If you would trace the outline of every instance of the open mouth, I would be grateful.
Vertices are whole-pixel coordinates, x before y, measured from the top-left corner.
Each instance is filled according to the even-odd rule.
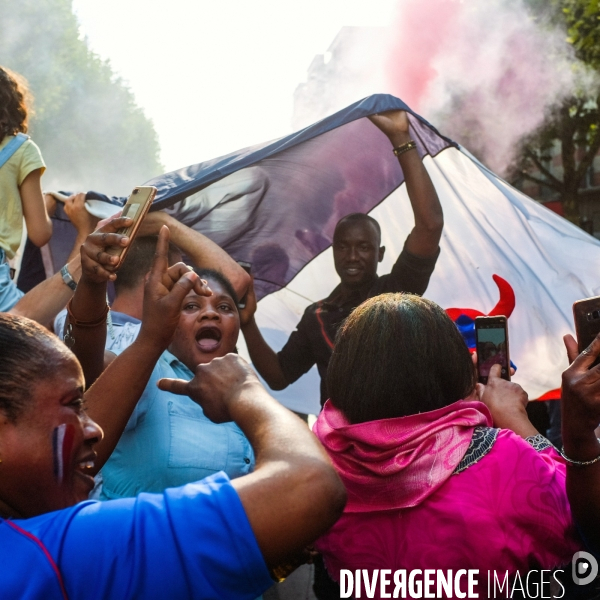
[[[198,331],[196,335],[196,341],[199,348],[202,352],[210,353],[215,351],[220,346],[221,338],[221,331],[215,327],[205,327]]]
[[[91,489],[94,485],[94,479],[91,473],[95,465],[94,460],[86,460],[80,462],[76,464],[75,470],[75,474],[85,481],[90,488]]]

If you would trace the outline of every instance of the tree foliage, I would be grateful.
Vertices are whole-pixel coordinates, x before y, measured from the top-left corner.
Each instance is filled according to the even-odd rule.
[[[128,190],[163,171],[158,158],[159,146],[153,124],[136,104],[132,92],[114,75],[108,62],[103,61],[88,48],[86,40],[80,38],[77,20],[73,13],[71,0],[3,0],[0,4],[0,63],[27,78],[34,100],[34,114],[30,121],[30,134],[41,149],[48,168],[43,180],[45,188],[96,190],[111,194],[126,194]]]
[[[596,70],[600,70],[600,0],[562,0],[562,11],[568,30],[568,42],[572,44],[579,58]]]
[[[579,203],[581,198],[580,190],[586,174],[600,149],[600,91],[597,86],[589,83],[566,98],[549,114],[541,128],[524,140],[515,168],[515,175],[534,182],[557,193],[563,205],[566,217],[579,225],[580,217]],[[573,68],[588,69],[595,71],[596,82],[600,76],[600,0],[528,0],[534,14],[555,25],[561,25],[565,30],[565,42],[572,45],[576,56],[586,65]],[[562,178],[548,166],[552,158],[551,149],[558,144],[562,163]]]

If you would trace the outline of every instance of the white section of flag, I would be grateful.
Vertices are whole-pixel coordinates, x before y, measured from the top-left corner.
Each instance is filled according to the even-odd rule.
[[[472,308],[487,314],[498,302],[498,291],[491,275],[498,274],[510,283],[516,295],[516,307],[509,321],[511,358],[518,368],[515,378],[534,399],[560,386],[560,374],[568,365],[561,336],[574,332],[571,307],[575,300],[600,294],[600,242],[507,184],[462,150],[448,148],[433,158],[425,157],[424,162],[435,185],[444,210],[445,225],[441,245],[441,254],[425,296],[437,302],[444,308]],[[279,350],[295,327],[307,305],[327,296],[339,281],[334,269],[330,248],[306,266],[286,288],[261,300],[256,319],[272,348]],[[379,269],[380,275],[390,271],[414,222],[405,186],[401,187],[370,213],[381,223],[386,256]],[[319,409],[318,375],[315,368],[285,391],[274,394],[284,405],[300,412],[316,413]],[[245,346],[240,343],[240,352],[247,357]]]

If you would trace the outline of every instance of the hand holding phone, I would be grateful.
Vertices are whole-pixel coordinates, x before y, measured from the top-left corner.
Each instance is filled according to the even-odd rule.
[[[475,322],[478,370],[478,379],[480,383],[487,384],[490,370],[493,365],[499,364],[501,369],[500,374],[503,379],[510,381],[510,362],[508,340],[507,318],[504,316],[495,316],[491,317],[476,317]]]
[[[579,354],[589,347],[600,331],[600,296],[597,296],[576,301],[573,305],[573,311],[578,348]],[[593,363],[590,368],[600,363],[600,356]]]
[[[118,269],[125,259],[127,253],[135,237],[138,232],[142,221],[149,209],[157,193],[157,188],[152,186],[135,187],[123,208],[121,216],[129,218],[133,220],[133,225],[121,229],[117,232],[130,238],[130,242],[127,247],[111,246],[105,251],[112,256],[119,256],[119,261],[115,268]]]

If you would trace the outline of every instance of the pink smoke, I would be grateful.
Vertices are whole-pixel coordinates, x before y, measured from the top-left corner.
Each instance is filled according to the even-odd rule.
[[[396,21],[392,26],[393,34],[385,67],[388,88],[391,93],[401,98],[414,110],[419,111],[423,100],[429,91],[430,83],[438,77],[438,72],[434,65],[436,57],[442,52],[456,32],[456,22],[460,12],[460,4],[452,0],[405,0],[398,7]]]
[[[490,0],[484,3],[464,2],[457,0],[400,0],[386,65],[386,88],[432,122],[445,134],[459,142],[479,156],[491,169],[504,174],[512,162],[520,140],[541,125],[548,109],[572,90],[575,84],[572,66],[574,59],[570,48],[565,42],[565,32],[543,27],[530,16],[520,0]]]

